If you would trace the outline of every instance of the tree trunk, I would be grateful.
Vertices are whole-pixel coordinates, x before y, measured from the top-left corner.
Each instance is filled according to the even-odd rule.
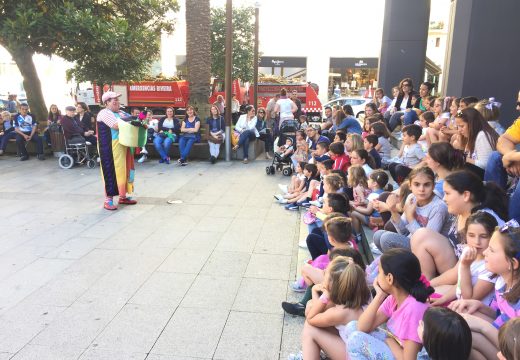
[[[187,75],[190,85],[190,104],[198,109],[199,117],[203,118],[209,115],[209,107],[208,100],[210,93],[211,61],[211,37],[210,39],[211,29],[210,0],[186,0],[186,39],[187,61]]]
[[[23,84],[27,97],[31,112],[38,122],[40,131],[45,127],[48,113],[41,87],[41,83],[36,70],[33,60],[33,52],[27,48],[19,48],[14,51],[10,51],[14,61],[15,61],[23,78]]]

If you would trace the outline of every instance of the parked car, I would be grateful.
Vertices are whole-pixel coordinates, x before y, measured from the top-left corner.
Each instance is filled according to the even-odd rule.
[[[355,117],[359,117],[359,115],[364,113],[366,104],[372,102],[372,98],[352,97],[342,97],[335,99],[328,102],[323,105],[323,115],[325,107],[333,107],[334,105],[338,105],[342,106],[347,104],[352,106]],[[324,114],[322,118],[325,118]]]

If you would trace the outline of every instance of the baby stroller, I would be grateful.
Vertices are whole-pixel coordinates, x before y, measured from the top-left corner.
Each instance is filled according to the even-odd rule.
[[[91,143],[87,141],[83,140],[82,142],[78,141],[72,141],[74,138],[70,140],[65,139],[65,153],[61,155],[58,159],[59,166],[64,169],[68,169],[72,168],[76,164],[82,164],[86,163],[87,167],[91,169],[96,166],[96,160],[91,156],[89,152],[88,147]]]
[[[292,165],[292,161],[290,156],[283,156],[275,151],[273,161],[271,165],[266,167],[266,175],[274,175],[277,171],[281,171],[284,176],[289,176],[293,173]],[[295,140],[296,132],[298,129],[298,122],[295,120],[286,120],[281,123],[280,129],[280,133],[277,144],[279,146],[283,145],[288,137],[292,138],[292,143],[295,144]]]

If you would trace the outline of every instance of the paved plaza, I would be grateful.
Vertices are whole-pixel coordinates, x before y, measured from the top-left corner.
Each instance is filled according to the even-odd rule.
[[[287,285],[295,276],[300,222],[298,213],[287,211],[273,202],[272,194],[277,190],[277,183],[288,180],[280,175],[266,176],[264,170],[268,162],[260,160],[245,165],[240,162],[210,164],[206,162],[195,162],[186,167],[159,164],[155,161],[136,165],[136,193],[139,205],[122,207],[113,213],[102,209],[102,188],[99,168],[76,167],[70,170],[61,170],[54,158],[21,162],[14,156],[0,157],[0,359],[153,359],[283,359],[300,348],[299,340],[303,319],[284,315],[279,303],[292,295]],[[182,204],[168,204],[166,200],[181,200]]]

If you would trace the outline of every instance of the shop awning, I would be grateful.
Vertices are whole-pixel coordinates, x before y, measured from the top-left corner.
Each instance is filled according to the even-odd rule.
[[[431,75],[437,76],[441,74],[442,73],[442,69],[430,59],[431,58],[426,57],[425,64],[425,68],[427,72]]]

